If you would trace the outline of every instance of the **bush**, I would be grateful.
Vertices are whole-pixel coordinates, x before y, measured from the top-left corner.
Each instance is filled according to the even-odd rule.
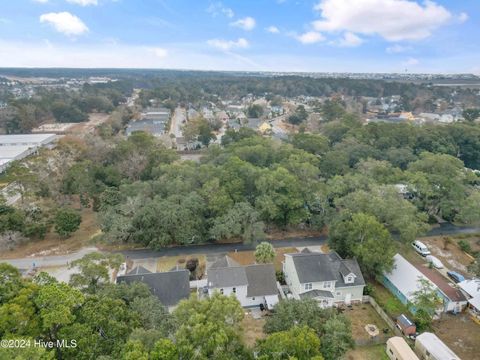
[[[472,251],[471,246],[469,242],[463,239],[458,241],[458,245],[462,251],[466,252],[467,253],[471,253]]]
[[[185,267],[192,273],[194,273],[199,263],[199,260],[196,258],[191,258],[193,259],[189,259],[186,263],[186,265]]]
[[[368,295],[373,297],[374,295],[374,287],[370,284],[366,284],[364,288],[363,294],[366,295]]]
[[[276,271],[276,280],[282,285],[286,285],[285,274],[284,275],[283,271]]]
[[[78,212],[73,209],[67,208],[59,209],[56,214],[54,219],[55,227],[55,231],[60,235],[64,237],[68,237],[79,228],[81,221],[81,216]]]

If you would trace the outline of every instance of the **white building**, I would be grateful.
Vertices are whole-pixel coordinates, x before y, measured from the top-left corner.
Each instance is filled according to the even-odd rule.
[[[295,299],[308,298],[313,298],[318,301],[320,306],[327,307],[344,303],[349,304],[353,302],[361,302],[365,283],[357,261],[354,259],[342,259],[335,251],[328,254],[316,252],[312,252],[306,249],[299,253],[285,254],[285,260],[283,264],[283,270],[285,274],[285,279]]]
[[[465,280],[457,284],[464,294],[465,293],[468,298],[468,305],[469,311],[475,320],[480,323],[480,279],[473,279],[469,280]]]

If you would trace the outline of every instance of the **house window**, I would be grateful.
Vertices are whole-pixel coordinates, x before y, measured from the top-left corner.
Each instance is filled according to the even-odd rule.
[[[236,293],[236,288],[234,286],[232,291],[234,292],[232,293]]]
[[[346,283],[352,283],[353,282],[353,278],[350,276],[349,275],[346,279]]]
[[[224,289],[222,288],[221,287],[220,292],[223,296],[224,292]]]
[[[339,296],[341,295],[341,292],[336,292],[336,295]]]
[[[330,288],[331,282],[327,281],[325,283],[324,281],[323,288]]]
[[[312,288],[312,283],[305,283],[304,288],[306,290],[311,290]]]
[[[252,301],[256,300],[255,299],[255,297],[252,297]]]

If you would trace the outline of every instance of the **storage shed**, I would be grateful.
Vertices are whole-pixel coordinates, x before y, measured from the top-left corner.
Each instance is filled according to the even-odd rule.
[[[401,314],[401,315],[397,317],[396,322],[397,325],[404,335],[408,336],[416,333],[416,325],[409,319],[403,314]]]

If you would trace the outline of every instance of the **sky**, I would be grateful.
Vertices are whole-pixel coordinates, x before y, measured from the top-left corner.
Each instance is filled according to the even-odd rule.
[[[480,0],[239,0],[235,1],[169,0],[5,0],[0,3],[0,67],[164,68],[173,69],[311,72],[361,72],[480,73]]]

